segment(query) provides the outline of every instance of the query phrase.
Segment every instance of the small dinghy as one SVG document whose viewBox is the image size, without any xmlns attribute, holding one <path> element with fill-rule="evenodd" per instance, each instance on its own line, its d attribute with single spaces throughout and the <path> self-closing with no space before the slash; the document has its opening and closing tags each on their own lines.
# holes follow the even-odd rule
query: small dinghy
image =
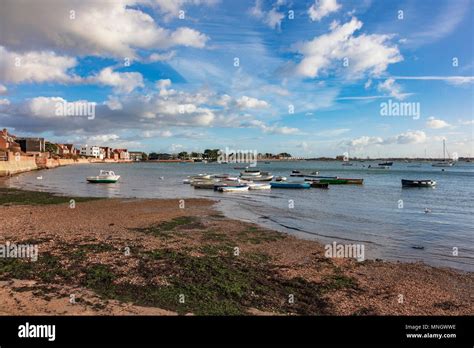
<svg viewBox="0 0 474 348">
<path fill-rule="evenodd" d="M 241 174 L 241 176 L 257 176 L 261 175 L 261 174 L 260 170 L 254 169 L 247 169 L 239 174 Z"/>
<path fill-rule="evenodd" d="M 211 175 L 209 174 L 199 174 L 195 176 L 189 176 L 188 179 L 193 180 L 199 180 L 203 179 L 206 180 L 211 179 Z"/>
<path fill-rule="evenodd" d="M 218 188 L 218 191 L 223 192 L 238 192 L 247 191 L 249 190 L 249 186 L 245 185 L 239 185 L 235 186 L 223 186 Z"/>
<path fill-rule="evenodd" d="M 402 187 L 433 187 L 436 185 L 436 181 L 430 179 L 426 180 L 411 180 L 403 179 L 401 180 L 402 184 Z"/>
<path fill-rule="evenodd" d="M 314 181 L 315 182 L 311 182 L 311 187 L 316 188 L 324 189 L 328 189 L 329 188 L 329 184 L 327 183 L 322 183 Z"/>
<path fill-rule="evenodd" d="M 196 189 L 214 189 L 214 182 L 196 182 L 195 184 L 194 182 L 192 186 Z"/>
<path fill-rule="evenodd" d="M 278 182 L 282 181 L 286 181 L 287 179 L 286 177 L 282 176 L 277 176 L 273 179 L 276 179 L 274 180 Z"/>
<path fill-rule="evenodd" d="M 270 184 L 256 183 L 251 183 L 246 185 L 250 187 L 248 188 L 251 190 L 258 190 L 271 189 L 271 185 Z"/>
<path fill-rule="evenodd" d="M 91 176 L 86 178 L 87 181 L 91 183 L 115 183 L 119 180 L 120 176 L 115 174 L 113 171 L 100 170 L 100 172 L 98 176 Z"/>
<path fill-rule="evenodd" d="M 288 182 L 282 181 L 278 182 L 270 182 L 271 188 L 279 188 L 298 189 L 306 189 L 311 187 L 310 183 L 308 182 Z"/>
</svg>

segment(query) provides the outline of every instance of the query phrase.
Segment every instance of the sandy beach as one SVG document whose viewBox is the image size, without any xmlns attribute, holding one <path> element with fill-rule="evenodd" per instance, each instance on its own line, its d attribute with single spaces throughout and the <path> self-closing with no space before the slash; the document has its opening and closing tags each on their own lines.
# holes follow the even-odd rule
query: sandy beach
<svg viewBox="0 0 474 348">
<path fill-rule="evenodd" d="M 126 315 L 130 314 L 151 315 L 442 315 L 473 315 L 471 296 L 474 280 L 473 274 L 428 266 L 421 263 L 403 263 L 374 260 L 335 259 L 325 257 L 323 246 L 316 242 L 302 240 L 249 223 L 228 219 L 215 209 L 213 201 L 200 199 L 178 200 L 116 199 L 75 199 L 72 205 L 69 197 L 55 197 L 49 194 L 0 188 L 0 243 L 9 243 L 38 245 L 39 255 L 37 262 L 16 258 L 0 258 L 0 315 Z"/>
</svg>

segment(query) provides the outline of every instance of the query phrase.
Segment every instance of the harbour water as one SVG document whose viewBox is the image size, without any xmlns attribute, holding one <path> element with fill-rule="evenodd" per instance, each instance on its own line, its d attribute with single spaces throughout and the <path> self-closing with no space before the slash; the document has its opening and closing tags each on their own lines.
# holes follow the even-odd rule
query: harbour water
<svg viewBox="0 0 474 348">
<path fill-rule="evenodd" d="M 340 162 L 306 161 L 290 162 L 258 162 L 258 168 L 276 175 L 289 176 L 292 170 L 319 171 L 321 175 L 357 178 L 364 178 L 364 185 L 333 185 L 327 190 L 313 188 L 304 190 L 277 189 L 236 193 L 225 193 L 196 189 L 181 182 L 188 176 L 203 173 L 226 173 L 238 175 L 237 164 L 171 163 L 96 164 L 73 165 L 45 171 L 24 173 L 9 180 L 8 184 L 13 187 L 52 192 L 64 195 L 83 196 L 140 198 L 189 198 L 198 197 L 219 200 L 217 207 L 230 217 L 254 222 L 301 238 L 317 240 L 325 244 L 334 242 L 364 244 L 366 257 L 405 261 L 422 261 L 432 265 L 450 267 L 467 271 L 474 271 L 474 213 L 473 194 L 474 164 L 460 162 L 450 168 L 434 168 L 427 162 L 413 163 L 395 162 L 390 170 L 367 169 L 368 165 L 377 166 L 376 162 L 354 162 L 353 166 L 342 166 Z M 122 177 L 117 184 L 87 184 L 85 177 L 97 174 L 100 169 L 113 170 Z M 401 188 L 401 178 L 408 179 L 432 179 L 437 181 L 436 188 Z"/>
</svg>

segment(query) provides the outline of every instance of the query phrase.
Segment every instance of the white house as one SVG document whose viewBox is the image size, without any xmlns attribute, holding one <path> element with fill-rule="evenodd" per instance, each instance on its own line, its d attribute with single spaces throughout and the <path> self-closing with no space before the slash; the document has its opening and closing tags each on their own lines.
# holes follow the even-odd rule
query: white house
<svg viewBox="0 0 474 348">
<path fill-rule="evenodd" d="M 83 156 L 89 157 L 93 157 L 103 159 L 103 155 L 100 150 L 100 147 L 98 146 L 92 146 L 84 145 L 86 146 L 82 146 L 80 150 L 80 154 Z"/>
</svg>

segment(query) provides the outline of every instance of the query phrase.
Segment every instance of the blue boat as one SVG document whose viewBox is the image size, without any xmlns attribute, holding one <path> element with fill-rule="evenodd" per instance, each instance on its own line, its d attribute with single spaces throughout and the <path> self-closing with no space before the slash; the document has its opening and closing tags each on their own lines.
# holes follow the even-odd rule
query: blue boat
<svg viewBox="0 0 474 348">
<path fill-rule="evenodd" d="M 289 182 L 282 181 L 278 182 L 271 182 L 270 184 L 272 188 L 283 188 L 300 189 L 304 189 L 312 187 L 310 186 L 312 185 L 308 182 Z"/>
</svg>

